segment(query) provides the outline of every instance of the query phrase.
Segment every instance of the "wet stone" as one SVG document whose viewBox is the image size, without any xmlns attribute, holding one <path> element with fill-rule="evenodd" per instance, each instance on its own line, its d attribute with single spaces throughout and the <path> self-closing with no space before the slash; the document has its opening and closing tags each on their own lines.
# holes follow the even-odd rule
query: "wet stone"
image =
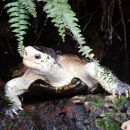
<svg viewBox="0 0 130 130">
<path fill-rule="evenodd" d="M 86 101 L 85 103 L 84 101 L 84 107 L 87 113 L 88 112 L 89 112 L 92 106 L 91 102 Z"/>
<path fill-rule="evenodd" d="M 128 109 L 130 109 L 130 101 L 127 101 L 126 105 L 125 103 L 125 108 Z"/>
<path fill-rule="evenodd" d="M 130 109 L 127 110 L 127 114 L 130 118 Z"/>
</svg>

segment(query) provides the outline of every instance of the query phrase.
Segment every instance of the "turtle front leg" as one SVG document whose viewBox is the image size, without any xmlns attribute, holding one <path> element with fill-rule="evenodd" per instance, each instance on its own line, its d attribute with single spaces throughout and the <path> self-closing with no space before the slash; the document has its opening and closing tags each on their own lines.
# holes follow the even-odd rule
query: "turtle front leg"
<svg viewBox="0 0 130 130">
<path fill-rule="evenodd" d="M 89 74 L 93 79 L 97 80 L 106 91 L 114 95 L 116 94 L 120 96 L 120 95 L 124 94 L 128 97 L 129 96 L 130 86 L 130 85 L 127 84 L 122 82 L 122 81 L 118 79 L 116 75 L 114 74 L 113 73 L 110 69 L 104 67 L 99 64 L 94 62 L 92 62 L 88 63 L 86 66 L 85 64 L 85 68 L 88 75 Z"/>
<path fill-rule="evenodd" d="M 18 96 L 19 95 L 27 91 L 27 87 L 28 87 L 23 78 L 24 77 L 19 77 L 14 79 L 13 79 L 7 82 L 5 86 L 5 96 L 9 101 L 11 104 L 11 108 L 7 109 L 5 114 L 11 117 L 12 118 L 13 118 L 13 114 L 17 114 L 15 115 L 19 114 L 16 112 L 19 110 L 23 110 L 22 108 L 22 104 Z"/>
<path fill-rule="evenodd" d="M 14 114 L 18 115 L 18 110 L 23 110 L 22 108 L 22 104 L 18 96 L 28 91 L 28 89 L 31 83 L 32 83 L 36 80 L 39 79 L 43 79 L 44 81 L 43 77 L 41 77 L 38 75 L 34 74 L 29 71 L 27 71 L 23 76 L 16 78 L 13 79 L 7 82 L 5 86 L 5 97 L 7 97 L 11 103 L 11 108 L 10 108 L 7 110 L 6 110 L 5 114 L 11 117 L 12 119 L 14 115 Z"/>
</svg>

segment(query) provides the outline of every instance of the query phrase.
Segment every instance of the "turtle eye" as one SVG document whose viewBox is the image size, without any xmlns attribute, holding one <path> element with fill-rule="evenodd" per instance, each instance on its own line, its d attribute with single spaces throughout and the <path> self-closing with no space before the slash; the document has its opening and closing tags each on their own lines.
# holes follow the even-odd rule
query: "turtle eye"
<svg viewBox="0 0 130 130">
<path fill-rule="evenodd" d="M 39 54 L 35 54 L 34 58 L 35 56 L 35 59 L 41 59 L 41 55 Z"/>
<path fill-rule="evenodd" d="M 47 59 L 50 59 L 50 56 L 47 56 Z"/>
</svg>

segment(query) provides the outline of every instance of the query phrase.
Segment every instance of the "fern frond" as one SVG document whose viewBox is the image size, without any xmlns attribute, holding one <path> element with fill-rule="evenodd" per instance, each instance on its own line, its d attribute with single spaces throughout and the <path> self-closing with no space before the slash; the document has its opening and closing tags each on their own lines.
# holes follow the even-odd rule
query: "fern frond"
<svg viewBox="0 0 130 130">
<path fill-rule="evenodd" d="M 63 17 L 62 7 L 61 9 L 60 5 L 62 5 L 62 0 L 61 1 L 55 0 L 44 0 L 42 1 L 47 3 L 46 4 L 44 7 L 44 11 L 47 13 L 47 17 L 53 18 L 52 19 L 53 24 L 54 22 L 54 27 L 55 25 L 58 29 L 59 34 L 62 38 L 64 42 L 65 32 L 65 25 L 62 17 Z"/>
<path fill-rule="evenodd" d="M 23 44 L 24 36 L 26 33 L 26 29 L 28 29 L 28 27 L 30 24 L 28 21 L 29 17 L 28 12 L 24 7 L 19 1 L 16 2 L 12 2 L 5 5 L 5 8 L 7 8 L 7 13 L 9 14 L 10 20 L 9 19 L 10 27 L 14 28 L 12 30 L 13 33 L 14 31 L 16 38 L 17 36 L 18 46 L 18 51 L 22 57 L 24 46 Z"/>
<path fill-rule="evenodd" d="M 90 54 L 92 50 L 93 49 L 91 49 L 87 46 L 85 46 L 86 42 L 85 43 L 85 39 L 81 33 L 81 30 L 79 25 L 78 24 L 78 19 L 76 18 L 76 14 L 71 10 L 71 6 L 67 3 L 67 0 L 44 0 L 42 1 L 46 3 L 44 7 L 44 11 L 47 13 L 47 17 L 53 18 L 52 19 L 53 24 L 54 22 L 54 26 L 58 27 L 58 30 L 60 37 L 61 35 L 64 42 L 65 34 L 65 30 L 68 29 L 72 32 L 74 39 L 78 42 L 79 46 L 79 52 L 82 52 L 82 54 L 94 61 L 95 61 L 94 56 L 94 54 Z"/>
<path fill-rule="evenodd" d="M 36 17 L 36 2 L 35 4 L 34 0 L 19 0 L 20 3 L 23 4 L 30 14 L 34 17 Z"/>
</svg>

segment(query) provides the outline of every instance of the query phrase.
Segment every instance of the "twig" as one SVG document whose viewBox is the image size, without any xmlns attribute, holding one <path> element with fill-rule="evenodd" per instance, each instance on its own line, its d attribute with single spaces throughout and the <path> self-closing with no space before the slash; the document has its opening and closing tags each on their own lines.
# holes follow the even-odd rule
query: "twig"
<svg viewBox="0 0 130 130">
<path fill-rule="evenodd" d="M 115 3 L 115 0 L 111 0 L 110 5 L 109 3 L 109 7 L 107 4 L 105 0 L 101 0 L 102 5 L 103 13 L 101 21 L 101 26 L 100 24 L 101 28 L 101 31 L 105 33 L 103 39 L 104 37 L 104 41 L 105 39 L 107 43 L 112 43 L 112 39 L 113 31 L 112 21 L 113 11 Z"/>
<path fill-rule="evenodd" d="M 98 10 L 100 7 L 100 5 L 96 10 L 92 12 L 90 17 L 88 21 L 85 26 L 84 25 L 83 31 L 86 29 L 90 22 L 91 22 L 92 18 Z"/>
<path fill-rule="evenodd" d="M 119 9 L 121 17 L 122 24 L 123 28 L 124 40 L 125 47 L 126 53 L 125 53 L 127 57 L 127 39 L 126 32 L 126 28 L 123 16 L 123 14 L 121 6 L 121 1 L 120 0 L 116 0 L 118 1 Z"/>
<path fill-rule="evenodd" d="M 44 23 L 41 29 L 37 35 L 35 42 L 35 44 L 38 42 L 42 34 L 48 20 L 48 19 L 47 17 L 44 21 Z"/>
</svg>

